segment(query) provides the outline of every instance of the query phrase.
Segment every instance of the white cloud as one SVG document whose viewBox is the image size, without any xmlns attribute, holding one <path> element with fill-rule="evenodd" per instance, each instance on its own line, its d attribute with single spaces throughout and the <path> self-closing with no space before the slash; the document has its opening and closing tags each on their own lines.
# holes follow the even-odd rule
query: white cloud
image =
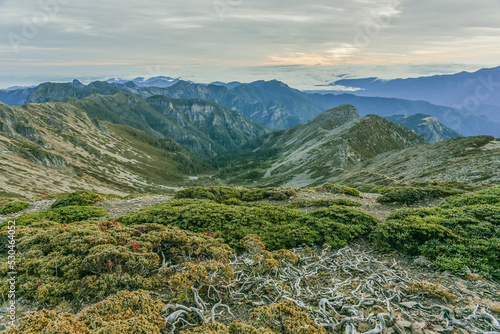
<svg viewBox="0 0 500 334">
<path fill-rule="evenodd" d="M 121 75 L 115 71 L 130 72 L 157 65 L 169 75 L 168 69 L 180 68 L 187 73 L 209 73 L 208 68 L 218 66 L 217 72 L 225 76 L 223 67 L 233 67 L 226 73 L 235 75 L 234 66 L 240 68 L 262 64 L 291 65 L 389 65 L 398 63 L 419 64 L 443 64 L 457 63 L 486 66 L 497 65 L 500 54 L 500 23 L 497 16 L 500 9 L 499 0 L 484 0 L 480 2 L 469 0 L 360 0 L 352 1 L 330 0 L 213 0 L 192 0 L 176 1 L 150 0 L 144 3 L 133 0 L 88 0 L 84 1 L 66 0 L 38 31 L 14 52 L 8 33 L 23 36 L 26 22 L 33 22 L 34 15 L 44 12 L 38 0 L 0 0 L 0 72 L 9 77 L 29 75 L 33 68 L 27 70 L 25 62 L 11 59 L 45 59 L 69 67 L 65 73 L 86 73 L 90 76 Z M 53 65 L 45 64 L 36 70 L 37 75 L 54 75 Z"/>
</svg>

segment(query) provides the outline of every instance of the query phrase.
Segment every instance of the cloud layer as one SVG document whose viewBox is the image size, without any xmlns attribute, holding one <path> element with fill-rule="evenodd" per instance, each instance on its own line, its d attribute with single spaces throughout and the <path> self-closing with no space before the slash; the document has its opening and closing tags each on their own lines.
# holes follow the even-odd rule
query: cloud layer
<svg viewBox="0 0 500 334">
<path fill-rule="evenodd" d="M 197 70 L 207 76 L 210 69 L 218 68 L 217 73 L 224 77 L 232 73 L 237 77 L 236 68 L 287 66 L 322 66 L 326 69 L 331 67 L 382 66 L 389 68 L 395 64 L 462 64 L 466 66 L 498 66 L 500 38 L 499 0 L 474 1 L 470 0 L 349 0 L 313 0 L 308 2 L 295 0 L 192 0 L 176 1 L 150 0 L 143 2 L 128 0 L 99 1 L 95 0 L 0 0 L 0 71 L 5 79 L 51 76 L 82 76 L 103 77 L 111 75 L 147 75 L 154 69 L 161 69 L 160 74 L 189 75 Z"/>
</svg>

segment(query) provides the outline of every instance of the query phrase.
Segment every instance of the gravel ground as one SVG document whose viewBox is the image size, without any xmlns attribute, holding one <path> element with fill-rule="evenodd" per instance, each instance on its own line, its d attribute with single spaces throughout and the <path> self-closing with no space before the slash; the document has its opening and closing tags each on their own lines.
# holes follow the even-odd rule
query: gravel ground
<svg viewBox="0 0 500 334">
<path fill-rule="evenodd" d="M 117 216 L 126 215 L 130 213 L 144 208 L 148 208 L 153 206 L 173 199 L 173 196 L 157 195 L 159 196 L 146 196 L 138 197 L 127 200 L 122 200 L 116 199 L 106 200 L 95 204 L 94 206 L 103 208 L 109 215 L 113 216 Z"/>
<path fill-rule="evenodd" d="M 4 222 L 21 215 L 28 213 L 37 212 L 49 209 L 51 205 L 56 201 L 54 200 L 41 200 L 39 201 L 32 201 L 31 203 L 32 205 L 25 209 L 25 210 L 7 215 L 0 215 L 0 223 Z"/>
<path fill-rule="evenodd" d="M 348 199 L 359 202 L 363 206 L 353 208 L 367 213 L 374 216 L 380 220 L 384 220 L 395 210 L 405 207 L 404 205 L 384 205 L 377 202 L 377 198 L 381 196 L 380 194 L 370 193 L 361 193 L 361 197 L 352 196 L 341 194 L 337 194 L 317 192 L 313 192 L 301 191 L 287 201 L 266 201 L 271 204 L 276 205 L 284 205 L 305 200 L 323 200 L 344 199 Z M 418 203 L 408 207 L 432 207 L 437 205 L 444 199 L 436 199 Z M 305 208 L 300 208 L 300 210 L 308 212 L 317 210 L 323 207 L 307 207 Z"/>
</svg>

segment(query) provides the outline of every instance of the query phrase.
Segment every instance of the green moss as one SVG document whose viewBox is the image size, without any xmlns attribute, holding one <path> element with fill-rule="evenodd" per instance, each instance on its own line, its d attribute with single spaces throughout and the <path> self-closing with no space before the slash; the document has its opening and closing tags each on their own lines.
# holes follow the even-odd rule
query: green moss
<svg viewBox="0 0 500 334">
<path fill-rule="evenodd" d="M 372 229 L 376 226 L 379 220 L 369 214 L 353 209 L 342 206 L 335 206 L 335 205 L 328 208 L 317 210 L 310 213 L 309 215 L 319 219 L 314 221 L 316 230 L 321 231 L 320 244 L 326 243 L 335 247 L 341 247 L 346 245 L 348 241 L 363 236 L 368 235 Z"/>
<path fill-rule="evenodd" d="M 500 187 L 494 187 L 485 189 L 478 192 L 464 194 L 447 198 L 440 206 L 443 208 L 462 207 L 462 206 L 484 204 L 494 204 L 498 205 L 500 202 Z"/>
<path fill-rule="evenodd" d="M 446 188 L 438 186 L 412 187 L 410 186 L 401 186 L 392 188 L 384 189 L 381 197 L 377 198 L 377 202 L 385 204 L 408 204 L 406 205 L 414 204 L 420 201 L 451 196 L 464 193 L 463 190 L 452 188 Z"/>
<path fill-rule="evenodd" d="M 443 207 L 398 210 L 388 217 L 386 221 L 377 225 L 372 234 L 375 245 L 385 250 L 392 248 L 413 255 L 424 255 L 430 258 L 438 267 L 455 272 L 465 272 L 469 270 L 489 273 L 496 276 L 500 267 L 500 250 L 498 246 L 500 242 L 500 206 L 483 204 L 451 208 Z M 463 195 L 468 199 L 468 195 Z"/>
<path fill-rule="evenodd" d="M 246 201 L 256 201 L 264 199 L 275 200 L 286 200 L 293 196 L 297 193 L 297 189 L 289 187 L 252 189 L 228 187 L 222 186 L 213 186 L 209 187 L 192 187 L 176 191 L 175 198 L 180 199 L 208 199 L 219 203 L 224 202 L 230 199 L 234 199 Z"/>
<path fill-rule="evenodd" d="M 99 222 L 81 222 L 67 225 L 53 222 L 34 223 L 28 226 L 18 226 L 16 230 L 17 252 L 17 260 L 18 298 L 39 302 L 53 306 L 63 301 L 77 301 L 82 299 L 93 301 L 121 290 L 155 289 L 162 281 L 163 273 L 158 271 L 163 255 L 172 264 L 183 263 L 187 257 L 197 255 L 208 258 L 228 258 L 234 251 L 220 239 L 208 238 L 203 235 L 181 230 L 175 227 L 152 224 L 125 227 L 115 222 L 103 221 Z M 6 294 L 9 288 L 6 278 L 11 269 L 6 260 L 0 264 L 0 293 Z M 0 242 L 4 243 L 8 242 L 8 229 L 5 227 L 0 230 Z M 8 249 L 4 248 L 0 252 L 0 256 L 6 256 Z"/>
<path fill-rule="evenodd" d="M 383 192 L 384 186 L 372 184 L 365 184 L 367 185 L 363 185 L 357 186 L 357 188 L 360 192 L 367 193 L 377 193 L 381 194 Z"/>
<path fill-rule="evenodd" d="M 340 198 L 340 199 L 327 200 L 323 199 L 317 200 L 304 200 L 291 203 L 287 205 L 287 207 L 292 208 L 316 207 L 328 207 L 333 205 L 348 206 L 362 206 L 362 204 L 358 202 L 353 200 Z"/>
<path fill-rule="evenodd" d="M 79 320 L 87 328 L 93 332 L 106 333 L 127 333 L 131 334 L 140 333 L 160 333 L 166 324 L 166 320 L 161 315 L 165 306 L 160 300 L 153 300 L 149 292 L 142 290 L 132 292 L 128 291 L 121 291 L 114 295 L 92 306 L 86 310 Z"/>
<path fill-rule="evenodd" d="M 195 199 L 206 199 L 213 200 L 218 202 L 232 198 L 241 199 L 242 191 L 236 188 L 228 187 L 217 186 L 213 187 L 192 187 L 180 190 L 176 192 L 175 198 L 180 199 L 186 198 Z"/>
<path fill-rule="evenodd" d="M 66 313 L 57 314 L 55 311 L 44 310 L 31 312 L 21 319 L 19 326 L 13 329 L 10 333 L 17 334 L 62 333 L 86 334 L 97 333 L 103 334 L 112 333 L 137 334 L 140 333 L 159 333 L 165 327 L 166 323 L 165 319 L 161 316 L 164 306 L 162 302 L 158 300 L 153 300 L 147 291 L 140 290 L 134 292 L 122 291 L 86 309 L 82 316 L 77 320 L 75 315 Z"/>
</svg>

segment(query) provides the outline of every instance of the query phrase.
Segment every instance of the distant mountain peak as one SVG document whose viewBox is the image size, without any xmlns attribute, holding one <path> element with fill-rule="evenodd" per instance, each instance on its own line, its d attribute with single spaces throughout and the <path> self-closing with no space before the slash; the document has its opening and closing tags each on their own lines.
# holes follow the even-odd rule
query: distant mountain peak
<svg viewBox="0 0 500 334">
<path fill-rule="evenodd" d="M 116 85 L 125 85 L 129 82 L 133 82 L 138 87 L 154 87 L 163 88 L 170 87 L 180 81 L 180 78 L 174 78 L 166 76 L 157 76 L 146 79 L 147 78 L 140 76 L 142 77 L 137 77 L 131 80 L 125 79 L 115 78 L 107 79 L 106 82 Z"/>
<path fill-rule="evenodd" d="M 76 79 L 74 79 L 71 84 L 73 86 L 77 88 L 81 88 L 86 86 L 78 80 Z"/>
<path fill-rule="evenodd" d="M 401 114 L 385 117 L 389 120 L 395 123 L 400 124 L 408 128 L 428 140 L 432 143 L 444 140 L 461 136 L 459 133 L 447 127 L 438 121 L 436 117 L 419 113 L 412 115 L 401 115 Z"/>
</svg>

